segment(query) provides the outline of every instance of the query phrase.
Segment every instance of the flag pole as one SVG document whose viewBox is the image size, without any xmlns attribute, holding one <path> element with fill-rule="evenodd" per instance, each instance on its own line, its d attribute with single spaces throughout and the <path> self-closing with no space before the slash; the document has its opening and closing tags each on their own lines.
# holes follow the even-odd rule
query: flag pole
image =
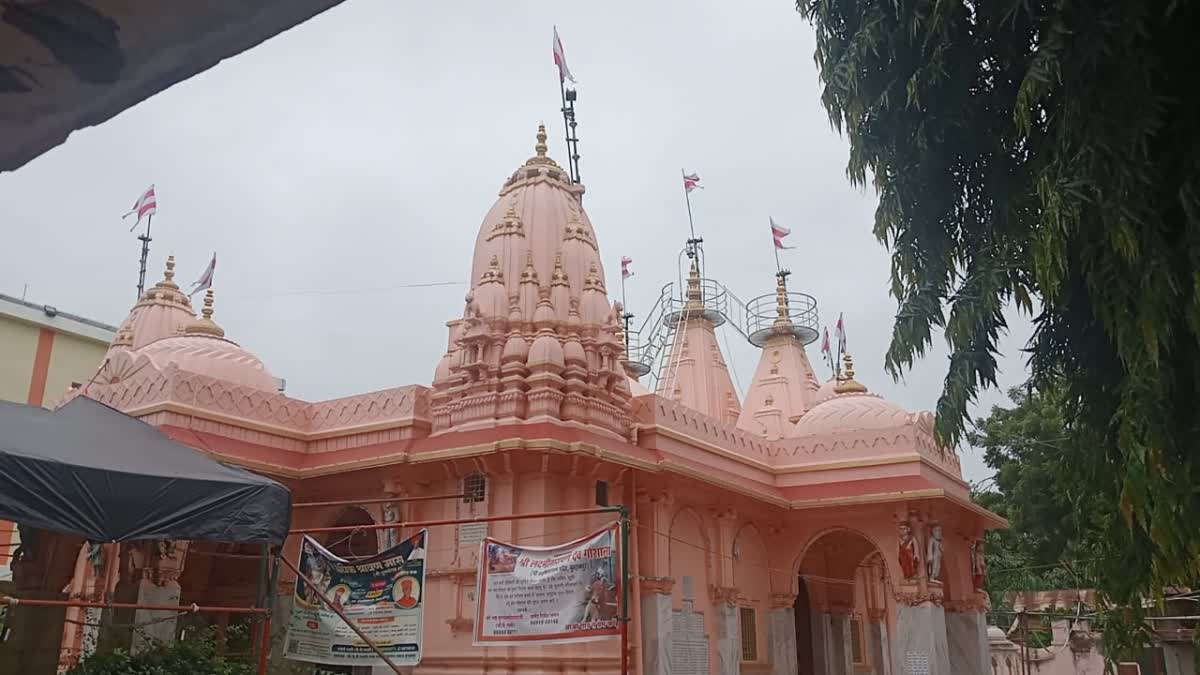
<svg viewBox="0 0 1200 675">
<path fill-rule="evenodd" d="M 772 237 L 775 260 L 777 268 L 777 275 L 782 274 L 782 269 L 779 256 L 779 246 L 775 244 L 774 236 Z"/>
<path fill-rule="evenodd" d="M 151 241 L 150 232 L 152 218 L 153 214 L 148 214 L 146 228 L 143 234 L 138 237 L 142 244 L 140 263 L 139 280 L 137 288 L 137 299 L 140 300 L 143 294 L 149 253 L 149 245 Z"/>
<path fill-rule="evenodd" d="M 696 240 L 692 210 L 690 204 L 690 193 L 687 188 L 686 183 L 686 176 L 687 178 L 686 170 L 681 168 L 681 176 L 684 180 L 685 200 L 687 204 L 687 208 L 691 241 Z"/>
<path fill-rule="evenodd" d="M 561 110 L 563 116 L 564 126 L 565 141 L 568 154 L 567 160 L 569 173 L 573 183 L 579 182 L 575 174 L 575 167 L 572 157 L 570 119 L 573 115 L 573 110 L 568 108 L 567 101 L 565 83 L 565 78 L 560 74 L 560 92 L 562 105 Z"/>
<path fill-rule="evenodd" d="M 622 265 L 621 282 L 621 294 L 622 314 L 621 318 L 623 329 L 623 335 L 626 351 L 626 358 L 628 358 L 629 342 L 630 338 L 629 335 L 630 319 L 634 316 L 628 312 L 626 298 L 626 275 L 624 272 L 624 265 Z"/>
</svg>

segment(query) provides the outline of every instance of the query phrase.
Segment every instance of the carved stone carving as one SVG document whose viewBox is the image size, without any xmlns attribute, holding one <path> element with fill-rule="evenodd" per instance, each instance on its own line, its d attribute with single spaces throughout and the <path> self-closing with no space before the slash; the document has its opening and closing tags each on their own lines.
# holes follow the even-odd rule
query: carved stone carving
<svg viewBox="0 0 1200 675">
<path fill-rule="evenodd" d="M 904 579 L 912 579 L 918 576 L 920 561 L 920 555 L 910 521 L 906 520 L 898 524 L 899 541 L 898 550 L 898 560 Z"/>
<path fill-rule="evenodd" d="M 940 582 L 942 575 L 942 561 L 944 548 L 943 541 L 943 533 L 941 525 L 937 524 L 933 524 L 930 528 L 928 541 L 926 548 L 926 572 L 929 580 Z"/>
</svg>

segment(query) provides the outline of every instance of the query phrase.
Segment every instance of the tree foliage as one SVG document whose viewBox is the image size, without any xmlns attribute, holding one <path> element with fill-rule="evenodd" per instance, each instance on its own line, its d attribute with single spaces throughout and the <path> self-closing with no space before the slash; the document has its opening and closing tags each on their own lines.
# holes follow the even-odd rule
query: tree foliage
<svg viewBox="0 0 1200 675">
<path fill-rule="evenodd" d="M 975 501 L 1010 520 L 1010 529 L 988 532 L 988 571 L 987 586 L 994 607 L 999 607 L 1006 592 L 1095 587 L 1095 562 L 1111 554 L 1106 528 L 1117 526 L 1119 535 L 1123 526 L 1107 503 L 1113 497 L 1094 490 L 1088 472 L 1079 468 L 1084 451 L 1066 434 L 1060 389 L 1038 391 L 1016 388 L 1008 392 L 1012 407 L 993 407 L 988 418 L 977 420 L 966 436 L 969 443 L 983 451 L 985 463 L 995 471 L 989 490 L 976 490 Z"/>
<path fill-rule="evenodd" d="M 879 196 L 874 233 L 893 251 L 892 292 L 899 304 L 886 366 L 897 376 L 928 350 L 936 330 L 943 331 L 951 352 L 943 393 L 938 403 L 938 433 L 946 443 L 959 442 L 967 431 L 967 408 L 982 387 L 995 385 L 997 342 L 1006 329 L 1003 311 L 1012 303 L 1035 315 L 1036 331 L 1028 346 L 1034 387 L 1057 386 L 1062 405 L 1062 436 L 1070 441 L 1069 467 L 1080 489 L 1103 497 L 1099 512 L 1115 516 L 1099 526 L 1106 539 L 1100 589 L 1127 606 L 1168 583 L 1197 578 L 1200 567 L 1200 463 L 1197 394 L 1200 389 L 1200 92 L 1194 72 L 1194 36 L 1200 24 L 1200 3 L 1193 0 L 1117 0 L 1101 3 L 1028 0 L 798 0 L 798 9 L 815 25 L 824 103 L 833 123 L 850 138 L 849 179 L 861 185 L 871 178 Z M 1039 516 L 1062 522 L 1064 503 Z"/>
<path fill-rule="evenodd" d="M 66 675 L 251 675 L 254 671 L 248 663 L 219 656 L 216 652 L 215 642 L 209 632 L 199 636 L 167 644 L 159 643 L 136 655 L 121 649 L 93 654 L 68 671 Z"/>
</svg>

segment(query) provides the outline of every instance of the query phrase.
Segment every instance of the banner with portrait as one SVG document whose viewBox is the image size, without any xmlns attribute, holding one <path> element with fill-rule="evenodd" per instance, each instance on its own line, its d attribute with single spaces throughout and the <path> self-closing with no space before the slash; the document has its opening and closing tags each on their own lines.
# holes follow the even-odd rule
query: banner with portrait
<svg viewBox="0 0 1200 675">
<path fill-rule="evenodd" d="M 566 643 L 608 638 L 620 635 L 622 589 L 619 526 L 615 523 L 582 539 L 555 547 L 522 547 L 487 538 L 482 542 L 478 578 L 477 605 L 473 641 L 476 646 Z"/>
<path fill-rule="evenodd" d="M 375 556 L 350 561 L 337 557 L 308 536 L 303 539 L 299 567 L 312 584 L 297 578 L 285 652 L 288 658 L 321 664 L 360 666 L 385 665 L 375 652 L 333 611 L 320 600 L 321 595 L 335 605 L 397 666 L 416 666 L 421 660 L 427 529 Z"/>
</svg>

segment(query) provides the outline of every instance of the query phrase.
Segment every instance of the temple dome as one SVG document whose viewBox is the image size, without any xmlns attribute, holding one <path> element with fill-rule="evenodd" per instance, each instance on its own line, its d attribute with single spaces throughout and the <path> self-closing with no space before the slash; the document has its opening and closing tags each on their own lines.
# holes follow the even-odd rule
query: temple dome
<svg viewBox="0 0 1200 675">
<path fill-rule="evenodd" d="M 175 261 L 173 256 L 168 256 L 163 279 L 143 293 L 126 318 L 119 326 L 107 356 L 125 349 L 137 350 L 155 341 L 177 335 L 187 325 L 195 320 L 196 316 L 188 297 L 175 282 Z"/>
<path fill-rule="evenodd" d="M 909 414 L 904 408 L 877 395 L 865 393 L 841 393 L 820 403 L 804 414 L 794 427 L 793 436 L 802 436 L 894 428 L 908 422 Z"/>
<path fill-rule="evenodd" d="M 539 125 L 535 154 L 512 174 L 499 192 L 499 198 L 482 221 L 475 244 L 470 278 L 475 288 L 475 298 L 484 317 L 509 315 L 509 298 L 517 297 L 522 317 L 534 317 L 538 297 L 537 292 L 522 292 L 522 286 L 549 285 L 553 290 L 561 286 L 566 292 L 552 296 L 556 320 L 566 321 L 572 301 L 579 304 L 584 324 L 599 324 L 608 313 L 608 303 L 603 282 L 604 274 L 591 221 L 581 205 L 583 186 L 572 183 L 569 174 L 548 157 L 544 125 Z"/>
<path fill-rule="evenodd" d="M 502 187 L 497 200 L 482 220 L 472 255 L 470 284 L 461 321 L 452 322 L 448 350 L 436 369 L 430 402 L 434 434 L 460 429 L 478 429 L 511 421 L 556 419 L 622 438 L 629 434 L 629 388 L 623 381 L 624 342 L 617 337 L 621 330 L 620 316 L 611 309 L 595 233 L 581 202 L 584 189 L 547 154 L 545 126 L 539 124 L 534 154 L 511 174 Z"/>
<path fill-rule="evenodd" d="M 853 359 L 846 354 L 846 377 L 827 382 L 818 390 L 816 398 L 818 402 L 799 419 L 790 435 L 794 437 L 846 433 L 895 428 L 907 424 L 912 416 L 904 408 L 877 395 L 869 393 L 866 387 L 854 379 Z"/>
<path fill-rule="evenodd" d="M 202 318 L 192 322 L 184 327 L 182 334 L 158 340 L 138 350 L 160 368 L 173 364 L 182 370 L 215 378 L 224 381 L 268 392 L 279 390 L 276 381 L 259 358 L 236 343 L 225 338 L 223 329 L 211 320 L 213 295 L 211 289 L 205 297 Z"/>
</svg>

